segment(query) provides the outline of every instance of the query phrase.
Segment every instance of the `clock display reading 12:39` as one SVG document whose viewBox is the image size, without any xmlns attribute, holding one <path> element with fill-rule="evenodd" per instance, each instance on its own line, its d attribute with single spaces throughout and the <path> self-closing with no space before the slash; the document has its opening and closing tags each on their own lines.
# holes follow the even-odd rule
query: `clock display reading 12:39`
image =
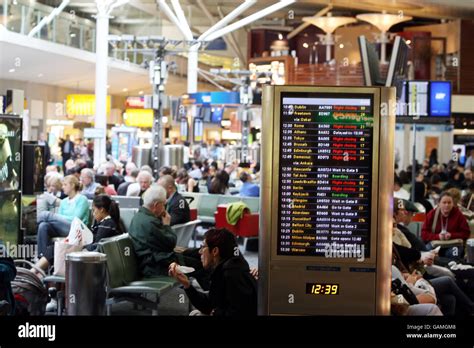
<svg viewBox="0 0 474 348">
<path fill-rule="evenodd" d="M 339 293 L 339 284 L 316 283 L 315 283 L 306 283 L 306 294 L 317 295 L 338 295 Z"/>
</svg>

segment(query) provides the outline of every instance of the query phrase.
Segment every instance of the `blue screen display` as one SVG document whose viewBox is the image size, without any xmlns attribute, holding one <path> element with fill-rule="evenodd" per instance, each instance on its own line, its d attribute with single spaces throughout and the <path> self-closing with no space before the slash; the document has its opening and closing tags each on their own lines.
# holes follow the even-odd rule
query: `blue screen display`
<svg viewBox="0 0 474 348">
<path fill-rule="evenodd" d="M 430 86 L 430 115 L 432 116 L 451 117 L 451 83 L 444 81 L 431 81 Z"/>
<path fill-rule="evenodd" d="M 213 123 L 218 123 L 220 124 L 222 120 L 223 116 L 224 108 L 220 108 L 216 107 L 217 108 L 212 108 L 212 112 L 211 121 Z"/>
</svg>

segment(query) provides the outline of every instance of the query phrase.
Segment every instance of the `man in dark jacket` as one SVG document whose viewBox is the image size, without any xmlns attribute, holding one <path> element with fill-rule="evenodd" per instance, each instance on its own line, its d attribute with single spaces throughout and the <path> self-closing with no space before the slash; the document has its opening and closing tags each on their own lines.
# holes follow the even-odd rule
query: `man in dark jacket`
<svg viewBox="0 0 474 348">
<path fill-rule="evenodd" d="M 170 175 L 163 175 L 158 181 L 158 185 L 162 186 L 165 189 L 167 197 L 166 211 L 171 215 L 171 221 L 170 225 L 173 226 L 173 225 L 186 223 L 190 221 L 190 211 L 189 206 L 186 200 L 177 192 L 175 183 L 174 178 Z"/>
<path fill-rule="evenodd" d="M 139 261 L 139 269 L 142 275 L 149 277 L 159 275 L 167 275 L 168 271 L 168 266 L 173 262 L 178 261 L 185 265 L 193 267 L 197 271 L 203 269 L 199 259 L 193 258 L 184 253 L 179 255 L 173 251 L 176 246 L 177 237 L 170 227 L 171 217 L 165 210 L 166 194 L 165 190 L 159 186 L 153 186 L 144 192 L 143 199 L 144 203 L 132 220 L 129 230 L 129 235 L 132 240 L 137 257 Z"/>
<path fill-rule="evenodd" d="M 209 293 L 200 292 L 192 285 L 190 280 L 183 272 L 183 268 L 176 263 L 171 264 L 169 268 L 169 275 L 175 277 L 183 286 L 192 304 L 204 315 L 221 316 L 257 316 L 257 282 L 250 272 L 249 265 L 240 253 L 234 235 L 226 229 L 210 229 L 205 235 L 203 244 L 200 250 L 202 264 L 205 269 L 212 269 Z"/>
</svg>

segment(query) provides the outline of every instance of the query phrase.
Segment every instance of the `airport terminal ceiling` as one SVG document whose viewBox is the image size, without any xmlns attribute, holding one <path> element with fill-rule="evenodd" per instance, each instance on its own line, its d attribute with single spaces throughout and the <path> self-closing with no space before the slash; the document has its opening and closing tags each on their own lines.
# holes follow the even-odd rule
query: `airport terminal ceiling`
<svg viewBox="0 0 474 348">
<path fill-rule="evenodd" d="M 302 17 L 314 15 L 318 11 L 331 3 L 336 11 L 350 10 L 355 11 L 369 11 L 374 12 L 381 11 L 394 12 L 403 11 L 405 15 L 416 17 L 447 19 L 455 18 L 474 19 L 474 2 L 463 0 L 405 0 L 401 1 L 391 0 L 364 0 L 355 2 L 350 0 L 299 0 L 285 9 L 274 13 L 268 18 L 275 19 L 286 19 L 290 22 L 300 22 Z M 185 0 L 181 3 L 186 14 L 192 18 L 193 25 L 209 25 L 209 20 L 201 9 L 201 3 L 213 15 L 218 19 L 220 12 L 226 14 L 232 11 L 242 1 L 226 0 Z M 113 13 L 117 24 L 138 24 L 140 20 L 146 21 L 161 15 L 155 0 L 132 0 L 127 4 L 117 9 Z M 96 12 L 94 0 L 72 0 L 67 8 L 72 9 L 78 14 L 83 14 L 87 17 L 91 17 Z M 260 0 L 241 15 L 242 18 L 273 4 L 275 0 Z M 50 6 L 58 7 L 62 0 L 42 0 L 37 2 Z M 295 11 L 293 20 L 288 18 L 288 13 L 291 10 Z"/>
</svg>

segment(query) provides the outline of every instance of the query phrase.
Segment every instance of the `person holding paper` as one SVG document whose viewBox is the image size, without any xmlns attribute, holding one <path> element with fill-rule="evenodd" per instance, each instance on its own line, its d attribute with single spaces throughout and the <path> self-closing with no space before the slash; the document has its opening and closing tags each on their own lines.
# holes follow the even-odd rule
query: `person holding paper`
<svg viewBox="0 0 474 348">
<path fill-rule="evenodd" d="M 188 276 L 184 272 L 182 266 L 175 262 L 169 265 L 169 276 L 174 277 L 183 287 L 192 304 L 198 309 L 189 315 L 199 315 L 245 317 L 257 315 L 257 283 L 255 278 L 256 270 L 251 271 L 247 262 L 241 254 L 234 235 L 229 230 L 212 228 L 205 233 L 200 252 L 203 268 L 211 271 L 209 292 L 205 293 L 197 290 Z"/>
<path fill-rule="evenodd" d="M 92 205 L 92 209 L 94 220 L 92 227 L 93 240 L 91 244 L 85 245 L 85 249 L 89 251 L 95 251 L 101 239 L 115 236 L 123 233 L 124 229 L 123 224 L 120 219 L 120 212 L 117 203 L 108 196 L 106 195 L 99 195 L 94 198 Z M 46 250 L 43 256 L 36 264 L 36 266 L 46 271 L 50 265 L 54 264 L 54 245 L 49 245 Z"/>
<path fill-rule="evenodd" d="M 38 257 L 43 256 L 52 237 L 66 237 L 69 233 L 72 221 L 76 217 L 80 219 L 87 226 L 89 222 L 89 204 L 87 198 L 79 193 L 80 187 L 79 181 L 75 176 L 71 175 L 64 178 L 63 187 L 64 193 L 68 196 L 62 200 L 57 214 L 46 212 L 39 213 L 37 221 L 39 223 L 37 236 L 38 250 Z"/>
</svg>

